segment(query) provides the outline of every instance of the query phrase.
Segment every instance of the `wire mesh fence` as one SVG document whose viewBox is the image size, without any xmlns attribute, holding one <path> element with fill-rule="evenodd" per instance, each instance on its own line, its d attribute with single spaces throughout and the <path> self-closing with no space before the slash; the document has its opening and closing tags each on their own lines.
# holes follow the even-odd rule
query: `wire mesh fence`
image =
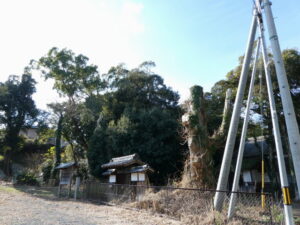
<svg viewBox="0 0 300 225">
<path fill-rule="evenodd" d="M 179 188 L 164 186 L 143 186 L 119 184 L 111 184 L 92 181 L 93 182 L 86 182 L 82 191 L 85 198 L 90 200 L 121 205 L 128 207 L 148 210 L 159 213 L 163 213 L 179 219 L 185 222 L 185 224 L 247 224 L 281 224 L 281 212 L 278 207 L 274 207 L 272 195 L 265 194 L 265 205 L 262 209 L 261 197 L 261 193 L 253 193 L 239 192 L 233 193 L 225 191 L 221 193 L 222 210 L 215 210 L 213 201 L 217 190 L 207 190 L 187 188 Z M 235 194 L 235 204 L 234 211 L 228 220 L 228 212 L 231 194 Z"/>
<path fill-rule="evenodd" d="M 48 189 L 52 189 L 52 192 L 55 193 L 56 196 L 62 198 L 67 198 L 82 199 L 86 199 L 86 186 L 85 184 L 81 184 L 78 188 L 76 191 L 76 189 L 76 185 L 70 185 L 72 186 L 66 185 L 61 185 L 60 190 L 59 192 L 59 188 L 57 186 L 53 187 L 47 187 Z M 76 196 L 75 193 L 75 191 L 76 192 Z"/>
</svg>

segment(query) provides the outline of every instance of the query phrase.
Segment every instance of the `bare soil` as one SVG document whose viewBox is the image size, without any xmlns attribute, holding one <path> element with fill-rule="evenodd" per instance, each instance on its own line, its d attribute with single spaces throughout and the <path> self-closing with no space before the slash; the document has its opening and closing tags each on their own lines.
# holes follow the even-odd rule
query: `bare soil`
<svg viewBox="0 0 300 225">
<path fill-rule="evenodd" d="M 108 225 L 178 225 L 182 224 L 181 222 L 161 215 L 154 214 L 144 211 L 139 211 L 104 205 L 95 204 L 88 202 L 76 201 L 58 198 L 50 191 L 44 188 L 26 187 L 15 187 L 5 184 L 0 184 L 0 224 L 3 225 L 97 225 L 99 224 Z"/>
</svg>

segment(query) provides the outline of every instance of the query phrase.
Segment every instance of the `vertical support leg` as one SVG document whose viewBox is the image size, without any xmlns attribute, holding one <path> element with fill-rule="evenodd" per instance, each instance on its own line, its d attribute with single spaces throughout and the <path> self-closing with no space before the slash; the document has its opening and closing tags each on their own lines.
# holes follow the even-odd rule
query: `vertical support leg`
<svg viewBox="0 0 300 225">
<path fill-rule="evenodd" d="M 243 126 L 241 138 L 236 166 L 233 183 L 231 196 L 230 197 L 230 202 L 227 217 L 230 218 L 233 216 L 235 207 L 236 199 L 236 193 L 238 189 L 238 185 L 240 176 L 243 157 L 247 132 L 249 119 L 250 110 L 252 97 L 253 95 L 253 91 L 255 80 L 256 71 L 258 58 L 259 56 L 260 44 L 261 40 L 259 39 L 258 41 L 255 58 L 253 63 L 253 67 L 250 84 L 248 96 L 245 116 Z"/>
<path fill-rule="evenodd" d="M 293 161 L 296 179 L 298 190 L 298 194 L 300 194 L 300 138 L 299 129 L 296 118 L 293 103 L 291 97 L 289 86 L 285 69 L 283 62 L 282 56 L 277 33 L 272 12 L 271 7 L 271 3 L 267 0 L 263 0 L 264 8 L 271 46 L 272 51 L 273 55 L 277 78 L 279 86 L 280 93 L 283 109 L 288 135 L 289 143 Z"/>
<path fill-rule="evenodd" d="M 286 170 L 286 167 L 284 159 L 282 144 L 278 120 L 273 92 L 272 82 L 268 65 L 268 55 L 266 45 L 265 43 L 264 30 L 262 23 L 259 24 L 262 41 L 262 49 L 266 80 L 269 100 L 271 115 L 272 119 L 273 131 L 275 142 L 277 157 L 281 184 L 284 200 L 284 207 L 285 225 L 294 225 L 293 213 L 289 191 L 289 187 Z"/>
<path fill-rule="evenodd" d="M 229 175 L 230 167 L 232 159 L 233 150 L 235 143 L 238 126 L 241 110 L 242 103 L 249 70 L 249 67 L 251 59 L 254 42 L 256 32 L 257 24 L 255 15 L 253 15 L 252 22 L 248 39 L 248 42 L 245 55 L 241 74 L 235 102 L 230 124 L 228 135 L 224 152 L 221 168 L 218 180 L 217 189 L 216 194 L 214 200 L 214 208 L 219 211 L 223 210 L 222 209 L 224 197 L 224 193 L 219 191 L 226 189 Z"/>
</svg>

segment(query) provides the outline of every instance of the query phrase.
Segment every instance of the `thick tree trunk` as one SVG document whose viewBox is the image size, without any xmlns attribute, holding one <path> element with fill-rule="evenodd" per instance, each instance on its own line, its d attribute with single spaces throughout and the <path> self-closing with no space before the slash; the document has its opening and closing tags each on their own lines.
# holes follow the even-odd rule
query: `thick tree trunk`
<svg viewBox="0 0 300 225">
<path fill-rule="evenodd" d="M 6 151 L 4 155 L 4 163 L 3 161 L 4 167 L 4 172 L 6 176 L 11 177 L 12 175 L 12 153 L 11 149 L 10 149 Z"/>
<path fill-rule="evenodd" d="M 13 153 L 18 150 L 19 146 L 18 145 L 20 141 L 19 137 L 19 133 L 21 126 L 17 124 L 16 126 L 9 126 L 6 131 L 5 139 L 4 144 L 5 142 L 4 163 L 4 174 L 5 172 L 6 176 L 11 177 L 13 174 L 12 167 Z"/>
<path fill-rule="evenodd" d="M 208 148 L 208 136 L 206 119 L 205 114 L 204 102 L 203 91 L 202 87 L 198 86 L 194 86 L 190 89 L 191 91 L 191 99 L 188 105 L 188 111 L 183 117 L 183 125 L 185 126 L 187 135 L 187 139 L 189 150 L 189 158 L 186 162 L 185 168 L 185 172 L 183 176 L 182 183 L 183 186 L 196 187 L 209 187 L 213 184 L 213 180 L 211 164 L 211 154 Z"/>
</svg>

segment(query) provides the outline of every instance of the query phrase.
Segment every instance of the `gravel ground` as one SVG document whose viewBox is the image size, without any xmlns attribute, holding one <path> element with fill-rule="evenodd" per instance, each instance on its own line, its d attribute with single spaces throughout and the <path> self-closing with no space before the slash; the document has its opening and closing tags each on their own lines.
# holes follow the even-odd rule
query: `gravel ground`
<svg viewBox="0 0 300 225">
<path fill-rule="evenodd" d="M 168 225 L 180 225 L 180 222 L 160 215 L 154 215 L 148 212 L 142 211 L 138 211 L 120 208 L 114 206 L 98 205 L 87 202 L 83 202 L 57 199 L 52 193 L 44 189 L 28 187 L 19 187 L 15 188 L 11 186 L 5 186 L 0 184 L 0 224 L 3 225 L 81 225 L 94 225 L 98 224 L 109 225 Z"/>
</svg>

